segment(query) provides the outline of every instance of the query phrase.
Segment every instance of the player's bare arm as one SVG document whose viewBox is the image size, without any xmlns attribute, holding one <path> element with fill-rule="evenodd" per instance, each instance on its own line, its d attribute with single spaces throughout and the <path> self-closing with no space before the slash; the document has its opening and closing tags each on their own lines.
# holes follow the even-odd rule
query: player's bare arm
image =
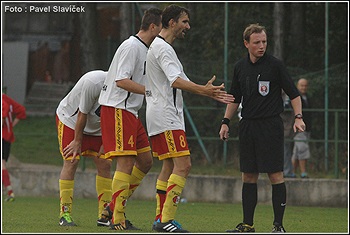
<svg viewBox="0 0 350 235">
<path fill-rule="evenodd" d="M 116 85 L 121 88 L 128 91 L 136 94 L 140 94 L 144 95 L 145 93 L 145 86 L 140 84 L 133 81 L 128 78 L 127 78 L 120 80 L 116 81 Z"/>
<path fill-rule="evenodd" d="M 208 82 L 206 85 L 201 85 L 194 83 L 195 82 L 185 80 L 179 77 L 173 82 L 172 87 L 187 91 L 196 94 L 206 96 L 213 98 L 213 99 L 226 104 L 233 103 L 234 99 L 233 95 L 227 93 L 224 89 L 225 89 L 224 84 L 222 84 L 219 86 L 215 86 L 212 84 L 213 82 L 216 78 L 215 74 Z"/>
<path fill-rule="evenodd" d="M 17 125 L 20 120 L 20 119 L 16 117 L 13 122 L 12 124 L 14 128 L 16 125 Z"/>
</svg>

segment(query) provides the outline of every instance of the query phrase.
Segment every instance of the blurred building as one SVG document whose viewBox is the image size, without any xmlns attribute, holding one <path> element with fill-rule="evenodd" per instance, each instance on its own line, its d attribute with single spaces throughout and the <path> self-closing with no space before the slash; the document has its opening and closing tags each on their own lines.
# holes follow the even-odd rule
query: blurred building
<svg viewBox="0 0 350 235">
<path fill-rule="evenodd" d="M 116 48 L 125 37 L 139 29 L 140 15 L 147 6 L 136 3 L 110 2 L 106 3 L 90 2 L 83 3 L 77 2 L 2 2 L 3 7 L 2 22 L 3 58 L 2 89 L 23 104 L 26 96 L 35 82 L 68 83 L 75 83 L 84 72 L 80 63 L 82 51 L 84 47 L 81 32 L 84 27 L 89 27 L 93 24 L 85 21 L 83 14 L 92 13 L 97 35 L 95 45 L 97 45 L 98 57 L 102 69 L 107 70 Z M 93 12 L 74 12 L 73 7 L 86 11 L 87 4 L 94 4 Z M 57 13 L 58 7 L 64 10 Z"/>
</svg>

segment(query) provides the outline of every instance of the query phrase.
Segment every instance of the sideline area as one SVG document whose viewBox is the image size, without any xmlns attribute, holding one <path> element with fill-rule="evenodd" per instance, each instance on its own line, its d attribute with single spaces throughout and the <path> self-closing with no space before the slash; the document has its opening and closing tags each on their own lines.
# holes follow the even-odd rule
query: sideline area
<svg viewBox="0 0 350 235">
<path fill-rule="evenodd" d="M 298 178 L 294 179 L 286 178 L 287 195 L 287 204 L 295 206 L 341 207 L 348 207 L 348 180 L 338 179 L 317 179 L 313 178 L 303 179 Z M 59 195 L 59 185 L 58 183 L 61 167 L 57 166 L 38 164 L 30 164 L 22 163 L 12 156 L 9 158 L 8 167 L 12 185 L 16 196 L 55 196 Z M 237 177 L 221 176 L 189 175 L 182 195 L 187 201 L 208 202 L 241 203 L 241 189 L 242 185 L 241 178 Z M 92 169 L 87 169 L 83 172 L 79 167 L 75 177 L 75 184 L 74 195 L 78 198 L 96 198 L 95 183 L 96 170 Z M 133 196 L 135 199 L 146 200 L 151 200 L 155 198 L 155 184 L 158 173 L 151 172 L 147 174 Z M 258 182 L 258 203 L 271 203 L 271 186 L 268 179 L 261 177 Z"/>
</svg>

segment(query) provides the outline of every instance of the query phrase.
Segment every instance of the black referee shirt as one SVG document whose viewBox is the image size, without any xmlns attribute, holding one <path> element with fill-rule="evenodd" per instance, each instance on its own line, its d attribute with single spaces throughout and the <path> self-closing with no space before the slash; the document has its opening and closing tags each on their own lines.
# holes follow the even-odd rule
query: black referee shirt
<svg viewBox="0 0 350 235">
<path fill-rule="evenodd" d="M 253 64 L 249 59 L 249 55 L 245 58 L 240 59 L 234 66 L 234 72 L 230 92 L 235 98 L 235 103 L 242 103 L 242 110 L 241 112 L 242 118 L 251 119 L 265 118 L 277 115 L 283 112 L 284 109 L 281 91 L 282 88 L 291 100 L 299 96 L 299 92 L 282 61 L 272 56 L 265 53 L 266 54 Z"/>
</svg>

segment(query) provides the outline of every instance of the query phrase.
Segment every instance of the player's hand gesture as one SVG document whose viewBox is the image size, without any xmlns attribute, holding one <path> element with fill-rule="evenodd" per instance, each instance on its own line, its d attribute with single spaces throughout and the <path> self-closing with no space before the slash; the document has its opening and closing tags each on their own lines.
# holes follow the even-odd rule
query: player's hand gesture
<svg viewBox="0 0 350 235">
<path fill-rule="evenodd" d="M 207 91 L 208 91 L 207 95 L 217 101 L 227 104 L 234 102 L 235 97 L 234 99 L 233 95 L 229 94 L 225 91 L 225 87 L 223 82 L 220 86 L 214 86 L 213 83 L 215 81 L 216 77 L 214 74 L 213 77 L 209 80 L 205 86 Z"/>
</svg>

